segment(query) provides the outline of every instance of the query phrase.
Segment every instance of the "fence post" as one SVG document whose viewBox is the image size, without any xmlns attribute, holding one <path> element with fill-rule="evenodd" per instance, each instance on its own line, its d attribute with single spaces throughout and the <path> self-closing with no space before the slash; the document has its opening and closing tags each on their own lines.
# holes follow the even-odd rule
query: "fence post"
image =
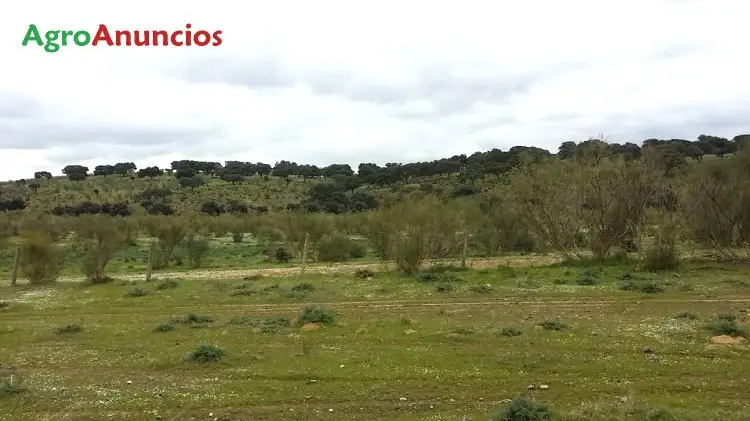
<svg viewBox="0 0 750 421">
<path fill-rule="evenodd" d="M 153 239 L 152 238 L 149 249 L 148 261 L 146 279 L 147 282 L 151 280 L 153 268 L 153 258 L 155 243 Z"/>
<path fill-rule="evenodd" d="M 306 233 L 305 235 L 302 254 L 301 272 L 301 276 L 305 274 L 307 259 L 308 247 L 309 237 L 309 233 Z"/>
<path fill-rule="evenodd" d="M 461 262 L 461 266 L 462 268 L 466 268 L 467 251 L 468 247 L 468 234 L 466 229 L 464 229 L 463 236 L 463 246 Z"/>
<path fill-rule="evenodd" d="M 19 267 L 20 259 L 20 247 L 16 247 L 14 257 L 12 270 L 11 275 L 11 286 L 15 286 L 17 281 L 18 265 Z"/>
</svg>

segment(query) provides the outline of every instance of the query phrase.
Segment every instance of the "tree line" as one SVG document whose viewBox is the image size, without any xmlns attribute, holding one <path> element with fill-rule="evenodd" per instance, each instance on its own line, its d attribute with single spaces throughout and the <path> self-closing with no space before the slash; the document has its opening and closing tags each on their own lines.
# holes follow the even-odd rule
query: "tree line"
<svg viewBox="0 0 750 421">
<path fill-rule="evenodd" d="M 146 235 L 155 241 L 155 268 L 165 267 L 174 261 L 176 250 L 184 247 L 184 257 L 195 266 L 210 250 L 210 237 L 231 234 L 234 241 L 242 242 L 245 235 L 252 235 L 264 254 L 279 262 L 301 257 L 305 238 L 309 238 L 313 259 L 343 260 L 362 253 L 353 245 L 351 235 L 360 235 L 381 260 L 393 261 L 404 274 L 418 273 L 426 259 L 452 257 L 465 246 L 480 255 L 495 256 L 508 252 L 553 252 L 569 260 L 635 259 L 644 270 L 675 270 L 681 263 L 680 247 L 705 250 L 717 259 L 748 262 L 750 258 L 750 147 L 742 147 L 726 157 L 694 163 L 690 171 L 664 171 L 664 149 L 647 146 L 638 160 L 613 156 L 604 142 L 588 142 L 567 159 L 546 159 L 539 162 L 522 162 L 487 192 L 458 199 L 422 192 L 405 201 L 355 213 L 293 212 L 251 212 L 240 204 L 208 203 L 201 212 L 182 215 L 142 215 L 120 216 L 105 212 L 77 216 L 25 215 L 14 212 L 0 213 L 0 237 L 20 237 L 23 274 L 39 283 L 55 278 L 66 242 L 76 245 L 84 257 L 84 273 L 95 282 L 106 278 L 105 265 L 122 248 L 134 243 L 138 235 Z"/>
<path fill-rule="evenodd" d="M 69 165 L 63 168 L 62 173 L 73 181 L 83 181 L 90 175 L 154 178 L 167 173 L 179 179 L 195 177 L 200 174 L 220 178 L 231 183 L 239 183 L 252 176 L 286 178 L 290 177 L 311 178 L 357 177 L 361 183 L 383 186 L 399 182 L 409 182 L 412 177 L 443 176 L 454 173 L 463 173 L 468 181 L 486 175 L 502 175 L 518 165 L 522 158 L 534 160 L 554 155 L 548 151 L 537 147 L 515 146 L 506 151 L 498 149 L 468 155 L 463 154 L 431 161 L 408 163 L 388 163 L 382 166 L 372 163 L 360 163 L 356 171 L 347 164 L 333 164 L 323 167 L 282 160 L 272 165 L 260 162 L 226 161 L 223 165 L 218 162 L 187 160 L 173 161 L 166 170 L 155 166 L 138 169 L 132 161 L 96 166 L 93 171 L 82 165 Z M 724 156 L 736 152 L 742 144 L 750 141 L 750 134 L 742 134 L 730 139 L 708 135 L 701 135 L 694 141 L 682 139 L 646 139 L 641 146 L 634 143 L 607 143 L 607 154 L 638 160 L 646 148 L 659 148 L 664 155 L 665 165 L 671 169 L 680 166 L 685 159 L 701 160 L 704 155 Z M 603 142 L 603 139 L 590 139 L 579 143 L 570 141 L 562 143 L 555 155 L 562 159 L 572 158 L 592 143 Z M 52 177 L 48 171 L 39 171 L 34 174 L 34 179 L 48 179 Z"/>
</svg>

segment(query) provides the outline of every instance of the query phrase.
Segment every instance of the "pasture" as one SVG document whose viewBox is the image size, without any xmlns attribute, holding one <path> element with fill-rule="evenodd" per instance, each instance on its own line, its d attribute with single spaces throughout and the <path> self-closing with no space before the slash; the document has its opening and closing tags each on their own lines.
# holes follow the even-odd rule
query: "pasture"
<svg viewBox="0 0 750 421">
<path fill-rule="evenodd" d="M 376 420 L 486 420 L 520 394 L 552 407 L 566 420 L 750 420 L 750 350 L 740 337 L 735 344 L 714 344 L 711 339 L 732 327 L 744 329 L 750 315 L 750 267 L 689 260 L 676 272 L 640 273 L 630 264 L 561 264 L 542 254 L 470 261 L 467 270 L 442 264 L 408 277 L 381 263 L 310 266 L 304 276 L 294 267 L 285 270 L 225 268 L 155 273 L 150 283 L 115 264 L 119 272 L 109 271 L 115 282 L 97 285 L 76 281 L 0 288 L 0 368 L 17 367 L 13 385 L 4 377 L 0 418 L 10 420 Z"/>
</svg>

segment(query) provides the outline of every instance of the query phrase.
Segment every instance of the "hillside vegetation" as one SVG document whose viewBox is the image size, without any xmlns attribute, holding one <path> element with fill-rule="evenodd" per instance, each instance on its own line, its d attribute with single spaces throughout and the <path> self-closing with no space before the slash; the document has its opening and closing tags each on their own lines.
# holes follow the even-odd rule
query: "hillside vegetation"
<svg viewBox="0 0 750 421">
<path fill-rule="evenodd" d="M 176 161 L 166 170 L 123 163 L 88 168 L 69 164 L 60 178 L 40 170 L 33 179 L 8 182 L 0 186 L 0 277 L 11 281 L 0 289 L 0 413 L 13 419 L 126 420 L 364 419 L 422 420 L 489 419 L 511 421 L 746 420 L 750 393 L 748 333 L 750 293 L 750 135 L 729 139 L 701 135 L 695 143 L 678 139 L 619 145 L 596 140 L 563 143 L 556 154 L 534 148 L 519 147 L 420 163 L 376 165 L 314 167 L 287 162 L 264 163 Z"/>
</svg>

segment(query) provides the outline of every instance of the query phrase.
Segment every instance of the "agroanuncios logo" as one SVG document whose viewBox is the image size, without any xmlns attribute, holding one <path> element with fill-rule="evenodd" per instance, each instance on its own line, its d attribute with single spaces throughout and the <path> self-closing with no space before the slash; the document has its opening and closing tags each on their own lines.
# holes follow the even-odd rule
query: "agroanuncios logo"
<svg viewBox="0 0 750 421">
<path fill-rule="evenodd" d="M 45 52 L 53 53 L 59 51 L 63 46 L 73 45 L 81 47 L 92 46 L 150 46 L 154 47 L 169 46 L 179 47 L 184 46 L 219 46 L 222 42 L 220 29 L 211 32 L 204 30 L 192 30 L 192 25 L 188 23 L 183 30 L 115 30 L 111 32 L 105 24 L 100 24 L 94 35 L 85 30 L 47 30 L 43 36 L 35 24 L 30 24 L 22 43 L 24 47 L 32 43 L 44 48 Z"/>
</svg>

